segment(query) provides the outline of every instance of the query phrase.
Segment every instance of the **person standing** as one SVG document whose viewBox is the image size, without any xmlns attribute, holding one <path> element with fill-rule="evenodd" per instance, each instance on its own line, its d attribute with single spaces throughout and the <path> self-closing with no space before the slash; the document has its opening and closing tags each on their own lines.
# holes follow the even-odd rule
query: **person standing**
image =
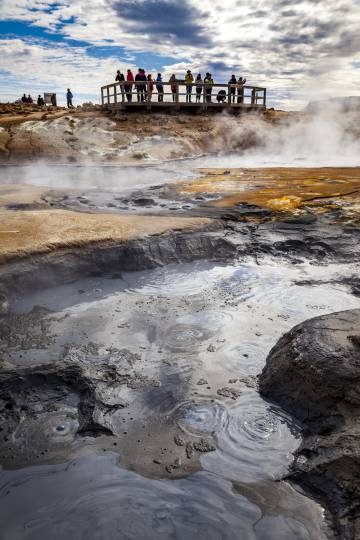
<svg viewBox="0 0 360 540">
<path fill-rule="evenodd" d="M 141 69 L 140 71 L 140 75 L 139 79 L 140 83 L 140 94 L 141 98 L 140 100 L 141 102 L 145 102 L 146 101 L 147 91 L 147 85 L 148 87 L 147 81 L 147 77 L 144 69 Z"/>
<path fill-rule="evenodd" d="M 66 95 L 67 103 L 67 107 L 69 108 L 73 108 L 73 102 L 72 104 L 73 95 L 70 89 L 68 87 Z"/>
<path fill-rule="evenodd" d="M 27 98 L 25 92 L 21 99 L 22 103 L 26 103 L 27 102 Z"/>
<path fill-rule="evenodd" d="M 211 73 L 207 72 L 205 78 L 204 77 L 205 90 L 206 98 L 206 102 L 211 102 L 212 86 L 214 83 Z"/>
<path fill-rule="evenodd" d="M 158 102 L 163 102 L 164 91 L 162 82 L 162 78 L 161 73 L 158 73 L 156 80 L 156 87 L 158 94 Z"/>
<path fill-rule="evenodd" d="M 147 79 L 147 98 L 148 102 L 151 102 L 152 95 L 154 87 L 154 82 L 151 74 L 148 74 Z"/>
<path fill-rule="evenodd" d="M 119 69 L 118 71 L 117 69 L 117 75 L 116 73 L 115 81 L 121 83 L 125 81 L 125 77 L 124 76 Z"/>
<path fill-rule="evenodd" d="M 196 102 L 200 103 L 201 97 L 203 86 L 203 81 L 200 73 L 199 73 L 196 78 L 195 84 L 196 86 Z"/>
<path fill-rule="evenodd" d="M 172 74 L 169 80 L 169 82 L 171 86 L 172 98 L 173 102 L 176 102 L 177 98 L 177 82 L 175 74 Z"/>
<path fill-rule="evenodd" d="M 233 74 L 230 79 L 228 83 L 228 84 L 232 86 L 229 87 L 229 103 L 235 103 L 236 84 L 237 84 L 236 76 Z"/>
<path fill-rule="evenodd" d="M 141 70 L 139 67 L 138 72 L 135 76 L 135 86 L 137 94 L 137 101 L 140 102 L 141 98 L 141 94 L 142 88 L 141 84 L 137 84 L 141 79 Z"/>
<path fill-rule="evenodd" d="M 244 78 L 240 76 L 237 82 L 237 93 L 238 95 L 237 99 L 237 103 L 243 103 L 244 101 L 244 86 L 246 83 L 246 78 Z"/>
<path fill-rule="evenodd" d="M 186 101 L 187 103 L 191 103 L 192 85 L 192 84 L 194 80 L 193 76 L 190 70 L 187 70 L 187 72 L 185 76 L 186 90 Z"/>
<path fill-rule="evenodd" d="M 127 71 L 127 77 L 126 79 L 127 83 L 124 88 L 125 88 L 125 91 L 127 99 L 128 102 L 132 102 L 132 86 L 134 81 L 134 77 L 132 72 L 129 68 Z"/>
<path fill-rule="evenodd" d="M 117 75 L 116 73 L 115 81 L 119 83 L 122 97 L 122 101 L 124 101 L 124 84 L 125 78 L 123 74 L 122 74 L 120 70 L 117 70 Z M 115 89 L 115 94 L 116 92 L 116 87 Z"/>
<path fill-rule="evenodd" d="M 137 74 L 135 77 L 135 84 L 137 92 L 137 101 L 139 102 L 143 102 L 145 101 L 145 97 L 147 82 L 146 73 L 145 75 L 145 70 L 141 68 L 140 67 Z"/>
</svg>

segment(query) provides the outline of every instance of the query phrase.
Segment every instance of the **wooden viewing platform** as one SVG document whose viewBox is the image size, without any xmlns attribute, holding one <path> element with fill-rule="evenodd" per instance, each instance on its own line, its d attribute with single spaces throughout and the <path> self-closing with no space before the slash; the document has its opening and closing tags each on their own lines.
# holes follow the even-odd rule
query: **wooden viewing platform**
<svg viewBox="0 0 360 540">
<path fill-rule="evenodd" d="M 148 82 L 138 81 L 132 83 L 124 81 L 114 83 L 101 87 L 101 102 L 104 108 L 118 110 L 135 110 L 142 108 L 147 110 L 168 108 L 178 110 L 197 110 L 205 111 L 209 109 L 219 110 L 228 109 L 235 111 L 261 109 L 266 109 L 266 88 L 254 86 L 233 84 L 218 83 L 210 85 L 205 83 L 201 83 L 202 93 L 197 97 L 195 82 L 192 86 L 191 100 L 190 102 L 186 83 L 182 82 L 171 83 L 165 82 L 161 83 L 163 91 L 157 89 L 157 85 L 154 80 L 153 93 L 149 92 Z M 224 101 L 219 102 L 217 98 L 220 90 Z"/>
</svg>

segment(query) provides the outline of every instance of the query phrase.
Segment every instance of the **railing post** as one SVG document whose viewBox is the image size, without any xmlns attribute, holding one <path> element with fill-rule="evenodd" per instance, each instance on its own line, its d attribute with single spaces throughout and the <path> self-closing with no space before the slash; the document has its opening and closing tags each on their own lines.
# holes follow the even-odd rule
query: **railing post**
<svg viewBox="0 0 360 540">
<path fill-rule="evenodd" d="M 176 103 L 179 103 L 179 84 L 180 83 L 176 82 Z"/>
<path fill-rule="evenodd" d="M 263 95 L 263 106 L 266 107 L 266 88 L 264 88 Z"/>
<path fill-rule="evenodd" d="M 110 90 L 108 85 L 107 88 L 107 103 L 110 104 Z"/>
<path fill-rule="evenodd" d="M 103 107 L 104 104 L 104 100 L 103 87 L 101 87 L 101 101 Z"/>
<path fill-rule="evenodd" d="M 117 104 L 117 86 L 115 83 L 114 88 L 114 104 Z"/>
</svg>

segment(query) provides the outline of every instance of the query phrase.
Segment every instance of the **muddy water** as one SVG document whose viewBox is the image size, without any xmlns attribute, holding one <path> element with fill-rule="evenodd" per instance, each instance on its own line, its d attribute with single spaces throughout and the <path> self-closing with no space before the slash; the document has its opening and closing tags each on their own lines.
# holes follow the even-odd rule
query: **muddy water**
<svg viewBox="0 0 360 540">
<path fill-rule="evenodd" d="M 54 458 L 41 458 L 41 464 L 28 463 L 2 471 L 0 477 L 0 518 L 2 539 L 119 539 L 189 538 L 224 539 L 323 539 L 323 512 L 320 506 L 280 479 L 285 475 L 300 440 L 300 426 L 278 407 L 262 399 L 256 389 L 256 376 L 264 364 L 267 353 L 281 335 L 295 324 L 313 316 L 359 306 L 359 299 L 338 281 L 357 272 L 355 266 L 276 265 L 270 261 L 259 266 L 251 263 L 224 266 L 207 263 L 176 265 L 149 271 L 92 278 L 13 299 L 12 310 L 17 313 L 31 313 L 35 305 L 47 308 L 52 341 L 46 349 L 19 354 L 13 351 L 10 356 L 14 364 L 29 365 L 33 362 L 55 362 L 66 344 L 81 345 L 91 342 L 102 348 L 117 350 L 125 347 L 138 358 L 142 375 L 159 383 L 139 395 L 138 390 L 126 389 L 127 409 L 114 419 L 111 428 L 118 436 L 117 448 L 85 440 L 83 448 L 73 451 L 72 445 L 77 436 L 77 424 L 69 412 L 75 404 L 69 401 L 63 410 L 49 413 L 38 422 L 24 421 L 20 429 L 23 442 L 37 446 L 46 437 L 63 450 Z M 164 467 L 173 460 L 173 432 L 195 441 L 204 438 L 214 441 L 217 450 L 200 454 L 200 463 L 191 471 L 187 471 L 185 450 L 179 462 L 180 478 L 173 479 Z"/>
</svg>

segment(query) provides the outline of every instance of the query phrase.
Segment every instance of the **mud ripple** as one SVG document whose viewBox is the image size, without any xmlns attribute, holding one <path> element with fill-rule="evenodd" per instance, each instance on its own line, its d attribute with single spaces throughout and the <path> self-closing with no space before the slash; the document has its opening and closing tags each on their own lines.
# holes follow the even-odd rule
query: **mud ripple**
<svg viewBox="0 0 360 540">
<path fill-rule="evenodd" d="M 57 411 L 40 414 L 32 417 L 28 417 L 24 422 L 20 423 L 14 435 L 17 444 L 23 446 L 40 446 L 41 442 L 51 444 L 67 444 L 74 439 L 78 431 L 79 425 L 76 416 L 76 409 L 70 409 L 67 411 Z"/>
<path fill-rule="evenodd" d="M 201 326 L 197 325 L 177 324 L 167 329 L 164 338 L 164 346 L 175 352 L 186 351 L 191 352 L 204 341 L 210 338 L 211 335 L 209 331 Z"/>
<path fill-rule="evenodd" d="M 193 404 L 188 402 L 181 405 L 175 412 L 176 423 L 181 430 L 192 436 L 199 436 L 205 433 L 215 435 L 220 432 L 228 429 L 228 425 L 229 419 L 227 409 L 218 403 L 210 403 L 206 402 Z"/>
<path fill-rule="evenodd" d="M 226 476 L 234 478 L 236 476 L 243 481 L 251 481 L 255 479 L 273 478 L 279 476 L 284 472 L 291 461 L 291 453 L 297 447 L 300 430 L 299 426 L 278 407 L 268 404 L 253 390 L 247 390 L 235 404 L 227 409 L 228 418 L 226 422 L 220 425 L 221 430 L 217 432 L 218 450 L 216 457 L 205 457 L 206 468 L 210 468 Z"/>
</svg>

